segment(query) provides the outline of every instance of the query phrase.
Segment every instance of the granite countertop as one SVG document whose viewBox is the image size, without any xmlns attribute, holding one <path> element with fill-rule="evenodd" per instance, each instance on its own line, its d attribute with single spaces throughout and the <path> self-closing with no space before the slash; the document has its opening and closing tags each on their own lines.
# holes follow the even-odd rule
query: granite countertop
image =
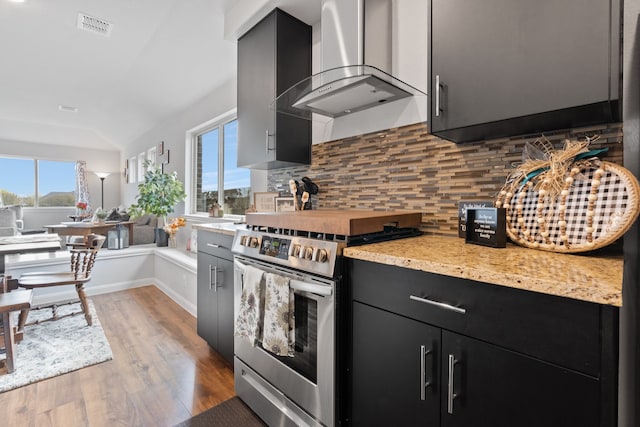
<svg viewBox="0 0 640 427">
<path fill-rule="evenodd" d="M 239 224 L 231 222 L 217 222 L 213 223 L 195 223 L 191 225 L 193 229 L 219 233 L 221 234 L 234 235 L 236 230 L 241 229 L 246 229 L 246 224 L 243 223 Z"/>
<path fill-rule="evenodd" d="M 346 257 L 418 270 L 542 293 L 613 306 L 622 306 L 622 286 L 623 264 L 622 256 L 571 255 L 530 249 L 510 244 L 504 250 L 464 243 L 464 239 L 435 236 L 421 236 L 419 237 L 345 248 L 343 253 Z"/>
</svg>

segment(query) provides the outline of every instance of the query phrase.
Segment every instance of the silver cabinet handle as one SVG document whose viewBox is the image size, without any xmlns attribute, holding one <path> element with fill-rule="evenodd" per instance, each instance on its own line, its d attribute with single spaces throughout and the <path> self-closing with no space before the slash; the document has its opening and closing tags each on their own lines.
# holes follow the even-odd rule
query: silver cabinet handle
<svg viewBox="0 0 640 427">
<path fill-rule="evenodd" d="M 270 134 L 268 129 L 264 132 L 266 132 L 265 143 L 266 141 L 266 153 L 268 156 L 269 152 L 270 151 L 275 150 L 275 145 L 274 143 L 274 148 L 270 148 L 269 145 L 269 138 L 275 136 L 275 134 L 271 133 Z"/>
<path fill-rule="evenodd" d="M 218 282 L 218 272 L 222 272 L 222 270 L 217 267 L 210 264 L 209 267 L 209 276 L 210 290 L 213 289 L 215 293 L 216 291 L 217 293 L 217 288 L 219 287 Z M 212 275 L 212 271 L 213 273 L 213 278 Z"/>
<path fill-rule="evenodd" d="M 425 345 L 420 345 L 420 363 L 421 368 L 420 379 L 421 382 L 420 387 L 421 392 L 420 395 L 420 400 L 426 400 L 426 389 L 432 385 L 431 381 L 427 380 L 427 370 L 426 357 L 431 354 L 432 354 L 432 350 L 427 350 Z"/>
<path fill-rule="evenodd" d="M 466 309 L 458 307 L 448 304 L 435 301 L 428 299 L 423 298 L 412 295 L 410 295 L 410 300 L 411 300 L 431 305 L 444 309 L 456 312 L 462 314 L 466 314 Z"/>
<path fill-rule="evenodd" d="M 230 249 L 222 245 L 210 243 L 207 243 L 208 248 L 209 247 L 215 248 Z"/>
<path fill-rule="evenodd" d="M 217 292 L 218 284 L 218 272 L 219 270 L 217 266 L 215 266 L 214 268 L 213 266 L 214 278 L 214 284 L 213 286 L 214 292 Z"/>
<path fill-rule="evenodd" d="M 453 414 L 454 408 L 454 400 L 457 396 L 454 390 L 454 374 L 455 366 L 458 362 L 452 354 L 449 354 L 448 359 L 448 378 L 447 401 L 447 411 L 449 414 Z"/>
<path fill-rule="evenodd" d="M 435 116 L 438 117 L 440 116 L 440 87 L 441 89 L 440 80 L 440 76 L 436 74 L 435 79 Z"/>
</svg>

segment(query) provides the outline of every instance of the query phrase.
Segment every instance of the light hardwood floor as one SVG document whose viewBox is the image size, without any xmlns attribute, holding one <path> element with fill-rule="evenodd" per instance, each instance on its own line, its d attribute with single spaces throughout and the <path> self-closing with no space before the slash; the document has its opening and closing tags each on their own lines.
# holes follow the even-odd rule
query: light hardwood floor
<svg viewBox="0 0 640 427">
<path fill-rule="evenodd" d="M 233 372 L 230 366 L 197 335 L 195 319 L 153 285 L 139 288 L 91 297 L 114 355 L 113 360 L 0 394 L 0 425 L 16 427 L 133 426 L 172 426 L 217 404 L 234 396 Z"/>
</svg>

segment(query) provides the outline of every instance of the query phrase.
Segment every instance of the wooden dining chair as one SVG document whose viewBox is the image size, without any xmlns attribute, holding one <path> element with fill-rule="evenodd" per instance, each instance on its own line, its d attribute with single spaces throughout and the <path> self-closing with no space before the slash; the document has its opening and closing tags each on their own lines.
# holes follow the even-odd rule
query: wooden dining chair
<svg viewBox="0 0 640 427">
<path fill-rule="evenodd" d="M 105 240 L 105 236 L 93 234 L 89 234 L 86 238 L 86 244 L 82 247 L 68 250 L 71 254 L 70 271 L 66 272 L 41 272 L 25 273 L 20 276 L 18 280 L 18 286 L 27 289 L 32 289 L 56 286 L 74 285 L 80 301 L 82 310 L 88 325 L 92 326 L 92 319 L 89 310 L 84 286 L 91 278 L 91 272 L 93 267 L 99 250 L 102 246 Z M 17 328 L 21 331 L 26 323 L 29 310 L 23 310 L 20 314 Z M 57 320 L 61 318 L 71 316 L 80 312 L 71 313 L 64 316 L 58 316 L 57 311 L 57 305 L 51 306 L 53 312 L 53 316 L 50 320 Z"/>
</svg>

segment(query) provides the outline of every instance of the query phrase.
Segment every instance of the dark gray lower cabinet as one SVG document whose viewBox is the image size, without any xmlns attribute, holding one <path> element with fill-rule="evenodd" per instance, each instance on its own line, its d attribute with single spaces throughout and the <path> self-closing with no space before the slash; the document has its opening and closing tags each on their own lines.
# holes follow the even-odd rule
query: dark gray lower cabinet
<svg viewBox="0 0 640 427">
<path fill-rule="evenodd" d="M 440 381 L 437 374 L 439 369 L 440 329 L 354 301 L 353 308 L 353 356 L 352 421 L 354 426 L 411 426 L 440 425 Z M 424 368 L 424 377 L 420 374 Z"/>
<path fill-rule="evenodd" d="M 442 387 L 441 400 L 442 426 L 510 427 L 569 426 L 599 426 L 599 401 L 600 385 L 598 379 L 560 367 L 474 339 L 443 330 L 442 335 L 441 370 L 440 381 Z"/>
<path fill-rule="evenodd" d="M 618 309 L 588 303 L 373 263 L 350 260 L 351 294 L 351 336 L 350 385 L 348 418 L 353 426 L 426 426 L 519 427 L 616 426 L 616 400 Z M 540 358 L 552 354 L 554 346 L 560 351 L 581 356 Z M 540 316 L 555 324 L 555 330 L 547 329 Z M 556 343 L 563 339 L 569 344 L 561 350 Z M 578 330 L 583 330 L 587 336 L 578 338 Z M 434 305 L 424 300 L 433 300 L 444 305 Z"/>
<path fill-rule="evenodd" d="M 214 349 L 228 361 L 233 364 L 233 291 L 234 281 L 232 255 L 230 251 L 230 236 L 200 231 L 198 241 L 197 302 L 197 332 Z"/>
</svg>

